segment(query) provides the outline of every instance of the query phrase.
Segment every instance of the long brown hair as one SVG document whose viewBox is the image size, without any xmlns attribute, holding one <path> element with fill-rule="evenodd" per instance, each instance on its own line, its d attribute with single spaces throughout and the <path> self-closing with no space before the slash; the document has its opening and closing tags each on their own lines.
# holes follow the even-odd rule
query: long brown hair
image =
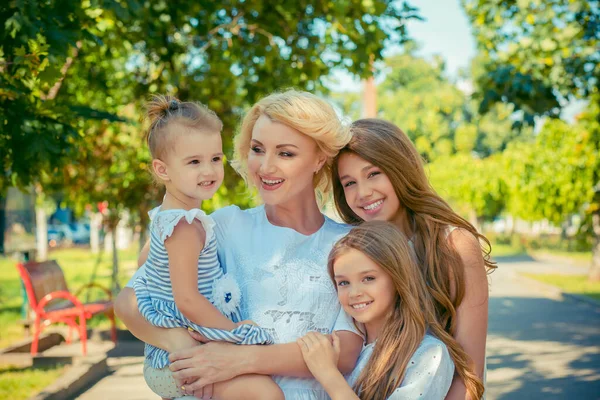
<svg viewBox="0 0 600 400">
<path fill-rule="evenodd" d="M 479 399 L 483 395 L 484 387 L 480 379 L 470 368 L 470 358 L 452 336 L 442 327 L 437 318 L 434 303 L 425 283 L 421 272 L 413 256 L 406 236 L 394 224 L 384 221 L 372 221 L 353 228 L 350 233 L 335 244 L 328 258 L 328 271 L 333 281 L 335 260 L 351 248 L 360 251 L 381 267 L 392 278 L 397 296 L 393 311 L 380 332 L 372 355 L 356 382 L 354 389 L 361 399 L 386 399 L 399 387 L 404 378 L 408 363 L 426 334 L 427 330 L 445 344 L 454 363 L 456 373 L 464 380 L 468 395 L 473 399 Z"/>
<path fill-rule="evenodd" d="M 388 177 L 400 202 L 413 222 L 414 232 L 414 249 L 417 256 L 417 261 L 423 270 L 429 290 L 434 300 L 438 319 L 442 327 L 453 336 L 455 329 L 456 311 L 463 299 L 465 290 L 464 275 L 464 266 L 459 255 L 447 239 L 448 227 L 457 227 L 469 232 L 480 241 L 486 268 L 490 271 L 496 268 L 496 264 L 490 259 L 491 244 L 485 237 L 477 232 L 471 224 L 454 212 L 451 208 L 434 190 L 430 184 L 424 170 L 423 161 L 410 139 L 400 128 L 389 122 L 378 119 L 360 119 L 351 124 L 352 139 L 347 146 L 342 149 L 334 161 L 332 170 L 334 199 L 337 210 L 343 220 L 347 223 L 356 225 L 362 223 L 362 219 L 354 213 L 347 203 L 343 187 L 339 179 L 338 165 L 339 157 L 345 153 L 353 153 L 381 169 Z"/>
</svg>

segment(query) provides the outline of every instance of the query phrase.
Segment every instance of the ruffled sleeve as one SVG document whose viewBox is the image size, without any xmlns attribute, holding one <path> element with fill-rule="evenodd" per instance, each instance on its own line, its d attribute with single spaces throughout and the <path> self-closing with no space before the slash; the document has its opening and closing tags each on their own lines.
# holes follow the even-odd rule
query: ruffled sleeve
<svg viewBox="0 0 600 400">
<path fill-rule="evenodd" d="M 163 242 L 172 235 L 175 227 L 183 218 L 190 224 L 196 219 L 201 222 L 206 233 L 206 239 L 205 243 L 209 243 L 214 236 L 214 231 L 215 223 L 213 219 L 200 209 L 195 208 L 190 210 L 177 209 L 161 211 L 157 209 L 152 210 L 149 214 L 152 220 L 152 229 L 157 235 L 161 242 Z"/>
</svg>

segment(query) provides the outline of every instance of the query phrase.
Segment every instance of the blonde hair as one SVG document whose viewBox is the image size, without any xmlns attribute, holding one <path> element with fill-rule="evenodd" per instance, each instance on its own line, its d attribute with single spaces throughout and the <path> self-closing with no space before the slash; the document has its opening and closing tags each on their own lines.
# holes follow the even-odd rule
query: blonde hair
<svg viewBox="0 0 600 400">
<path fill-rule="evenodd" d="M 403 381 L 408 364 L 428 330 L 445 344 L 455 365 L 455 371 L 464 381 L 470 398 L 479 399 L 483 395 L 484 387 L 478 376 L 473 372 L 470 358 L 459 344 L 443 327 L 437 319 L 435 306 L 420 270 L 412 255 L 408 240 L 398 227 L 389 222 L 381 221 L 371 221 L 356 227 L 334 245 L 328 260 L 328 271 L 333 281 L 335 260 L 350 249 L 359 251 L 371 259 L 392 279 L 396 293 L 396 301 L 393 310 L 378 336 L 373 353 L 355 384 L 354 390 L 361 399 L 387 399 Z"/>
<path fill-rule="evenodd" d="M 258 101 L 248 112 L 243 119 L 240 129 L 234 139 L 234 152 L 232 165 L 250 187 L 247 164 L 253 129 L 257 120 L 263 115 L 274 121 L 284 124 L 315 140 L 319 148 L 327 158 L 326 162 L 314 177 L 313 184 L 319 199 L 324 199 L 331 190 L 331 169 L 334 157 L 350 140 L 349 130 L 344 126 L 332 107 L 329 103 L 310 93 L 291 89 L 281 92 L 276 92 Z"/>
<path fill-rule="evenodd" d="M 355 154 L 382 170 L 389 179 L 402 206 L 406 208 L 407 214 L 414 221 L 414 246 L 418 263 L 423 270 L 430 292 L 434 299 L 440 324 L 452 336 L 455 331 L 456 310 L 461 303 L 465 293 L 464 270 L 463 262 L 447 238 L 447 227 L 457 227 L 467 231 L 480 241 L 486 268 L 490 271 L 497 267 L 490 257 L 491 246 L 487 238 L 477 232 L 473 226 L 453 211 L 450 207 L 432 188 L 425 173 L 421 157 L 408 137 L 400 128 L 389 122 L 378 119 L 360 119 L 351 124 L 352 139 L 346 147 L 342 149 L 334 161 L 333 172 L 334 176 L 333 185 L 334 199 L 337 211 L 345 222 L 351 224 L 360 224 L 363 220 L 353 212 L 346 200 L 343 186 L 339 180 L 338 163 L 340 156 L 345 153 Z"/>
<path fill-rule="evenodd" d="M 173 142 L 174 134 L 173 130 L 167 128 L 175 123 L 187 128 L 191 128 L 205 132 L 221 132 L 223 125 L 216 113 L 209 109 L 205 105 L 194 102 L 181 102 L 177 98 L 166 95 L 153 95 L 150 100 L 146 105 L 146 118 L 149 122 L 149 127 L 146 133 L 146 139 L 152 158 L 159 159 L 163 158 Z"/>
</svg>

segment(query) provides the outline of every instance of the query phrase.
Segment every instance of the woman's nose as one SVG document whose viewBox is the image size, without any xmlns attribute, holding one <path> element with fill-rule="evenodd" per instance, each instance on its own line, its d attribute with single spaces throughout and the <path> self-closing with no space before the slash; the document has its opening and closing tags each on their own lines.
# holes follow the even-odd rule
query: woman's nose
<svg viewBox="0 0 600 400">
<path fill-rule="evenodd" d="M 274 159 L 269 155 L 265 155 L 262 160 L 260 167 L 260 172 L 264 174 L 267 174 L 272 173 L 277 170 L 276 169 L 276 164 Z"/>
</svg>

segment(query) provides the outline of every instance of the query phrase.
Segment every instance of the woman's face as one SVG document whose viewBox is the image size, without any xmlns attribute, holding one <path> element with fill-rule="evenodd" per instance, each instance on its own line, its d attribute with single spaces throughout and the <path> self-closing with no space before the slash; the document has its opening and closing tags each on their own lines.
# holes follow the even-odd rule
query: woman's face
<svg viewBox="0 0 600 400">
<path fill-rule="evenodd" d="M 400 209 L 400 202 L 388 177 L 384 174 L 382 170 L 354 153 L 343 153 L 338 160 L 338 168 L 339 178 L 344 191 L 347 204 L 356 215 L 365 221 L 377 220 L 394 221 L 398 216 Z"/>
<path fill-rule="evenodd" d="M 319 149 L 315 140 L 282 123 L 271 121 L 268 117 L 263 115 L 256 122 L 253 130 L 248 159 L 249 177 L 258 189 L 263 202 L 267 205 L 275 205 L 284 204 L 292 200 L 298 200 L 305 196 L 314 196 L 313 177 L 327 159 Z"/>
</svg>

